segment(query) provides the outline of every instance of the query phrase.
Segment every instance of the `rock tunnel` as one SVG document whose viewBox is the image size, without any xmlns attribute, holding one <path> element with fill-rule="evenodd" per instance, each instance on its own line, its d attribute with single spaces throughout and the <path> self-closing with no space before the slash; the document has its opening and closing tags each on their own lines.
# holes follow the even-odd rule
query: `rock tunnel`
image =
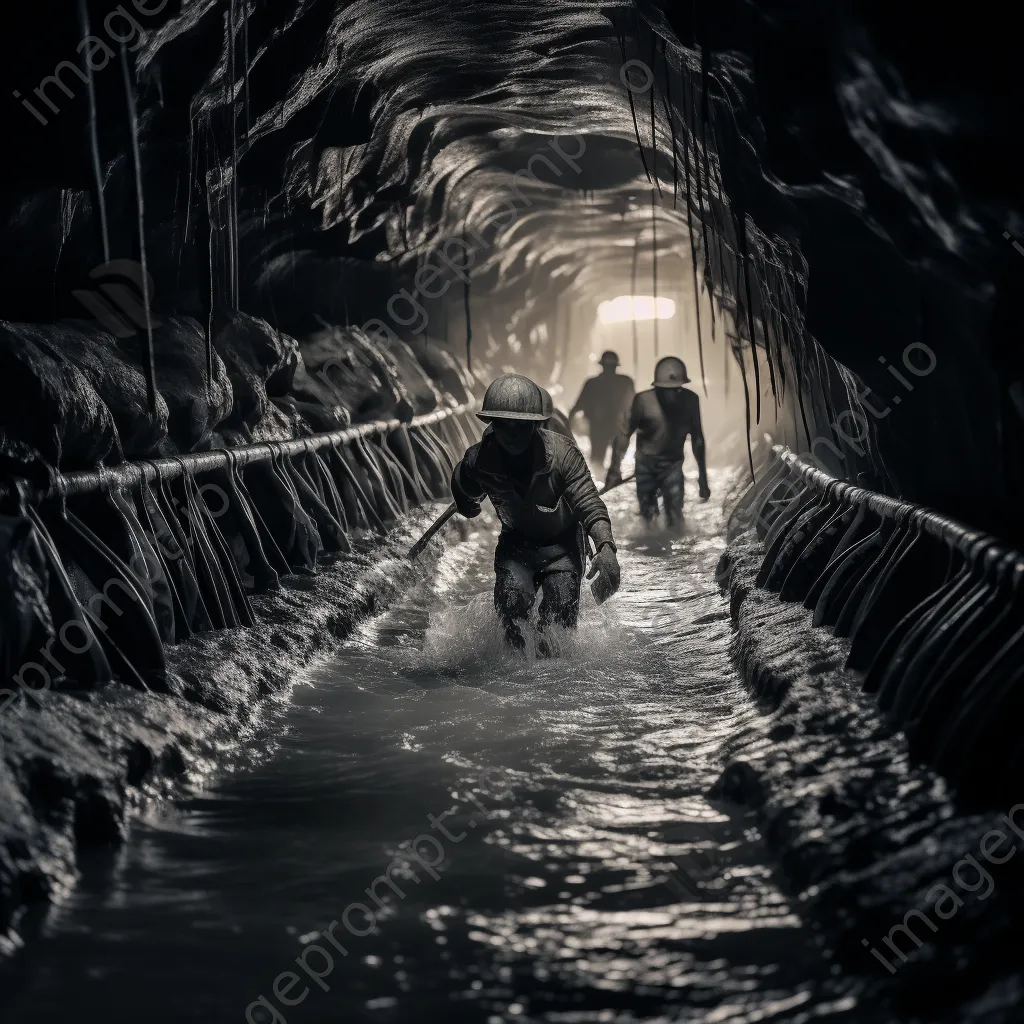
<svg viewBox="0 0 1024 1024">
<path fill-rule="evenodd" d="M 1024 275 L 1024 221 L 1010 127 L 1022 97 L 1011 35 L 994 9 L 948 18 L 918 2 L 470 0 L 456 6 L 424 0 L 67 0 L 22 8 L 8 41 L 0 342 L 0 1001 L 5 1021 L 391 1021 L 1020 1021 L 1024 988 L 1017 952 L 1022 901 L 1024 648 L 1024 364 L 1014 315 Z M 641 392 L 664 355 L 682 358 L 701 406 L 712 496 L 700 503 L 687 453 L 683 530 L 643 527 L 630 486 L 606 491 L 623 577 L 618 595 L 584 608 L 552 659 L 506 650 L 490 600 L 497 517 L 455 518 L 412 561 L 407 551 L 451 499 L 452 470 L 485 428 L 476 415 L 488 382 L 508 371 L 530 376 L 566 414 L 608 350 Z M 600 413 L 571 423 L 599 487 L 606 470 L 587 440 Z"/>
</svg>

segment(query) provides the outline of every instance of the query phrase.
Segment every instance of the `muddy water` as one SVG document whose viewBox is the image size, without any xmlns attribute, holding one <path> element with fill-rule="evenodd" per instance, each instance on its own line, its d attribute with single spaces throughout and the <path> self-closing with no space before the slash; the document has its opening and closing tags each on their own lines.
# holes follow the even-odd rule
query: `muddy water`
<svg viewBox="0 0 1024 1024">
<path fill-rule="evenodd" d="M 600 609 L 588 598 L 578 633 L 557 638 L 560 658 L 524 661 L 503 651 L 489 599 L 495 524 L 481 516 L 467 540 L 450 548 L 434 577 L 352 636 L 341 652 L 299 682 L 290 701 L 201 794 L 139 820 L 117 861 L 100 860 L 1 982 L 0 1019 L 11 1024 L 76 1021 L 270 1021 L 491 1022 L 881 1021 L 878 1011 L 858 1005 L 854 983 L 837 975 L 777 886 L 752 821 L 709 795 L 734 739 L 766 728 L 730 665 L 728 612 L 714 584 L 713 568 L 724 545 L 721 510 L 689 501 L 683 536 L 642 532 L 633 519 L 635 500 L 628 485 L 610 496 L 625 582 L 621 594 Z M 393 889 L 379 879 L 391 864 Z"/>
</svg>

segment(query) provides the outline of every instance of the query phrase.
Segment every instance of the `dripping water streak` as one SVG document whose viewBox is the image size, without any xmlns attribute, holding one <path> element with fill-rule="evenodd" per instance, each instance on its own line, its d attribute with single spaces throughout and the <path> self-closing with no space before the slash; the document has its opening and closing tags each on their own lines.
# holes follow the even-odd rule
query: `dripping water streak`
<svg viewBox="0 0 1024 1024">
<path fill-rule="evenodd" d="M 651 149 L 652 147 L 652 173 L 659 196 L 662 192 L 657 169 L 657 160 L 658 146 L 656 132 L 656 96 L 657 90 L 656 81 L 657 63 L 656 65 L 657 52 L 656 45 L 657 37 L 652 30 L 651 37 L 651 73 L 652 81 L 650 91 Z"/>
<path fill-rule="evenodd" d="M 640 135 L 638 121 L 632 91 L 627 82 L 625 86 L 631 114 L 639 153 L 648 182 L 652 183 L 651 173 L 648 168 Z M 621 58 L 624 66 L 627 61 L 624 33 L 619 38 Z M 627 75 L 623 76 L 628 79 Z"/>
<path fill-rule="evenodd" d="M 657 312 L 657 261 L 658 257 L 657 248 L 657 234 L 656 197 L 652 190 L 651 197 L 652 241 L 652 290 L 654 302 L 653 335 L 655 360 L 659 359 L 659 318 Z"/>
<path fill-rule="evenodd" d="M 250 68 L 249 45 L 249 17 L 250 13 L 247 0 L 243 4 L 244 9 L 243 28 L 243 50 L 244 72 L 244 98 L 246 125 L 245 142 L 249 144 L 251 129 L 250 94 L 250 85 L 249 72 Z"/>
<path fill-rule="evenodd" d="M 631 306 L 631 322 L 633 353 L 634 374 L 639 377 L 639 355 L 638 328 L 634 310 Z M 639 243 L 639 234 L 634 237 L 631 267 L 631 296 L 635 296 L 637 280 L 637 267 Z"/>
<path fill-rule="evenodd" d="M 671 71 L 663 40 L 662 45 L 662 57 L 665 67 L 665 79 L 666 89 L 663 97 L 663 104 L 671 135 L 673 175 L 673 209 L 677 209 L 678 189 L 678 168 L 677 137 L 672 109 L 671 86 Z"/>
<path fill-rule="evenodd" d="M 706 176 L 702 182 L 700 168 L 700 153 L 698 145 L 697 127 L 699 120 L 697 114 L 692 79 L 690 83 L 690 107 L 694 128 L 691 134 L 693 140 L 694 160 L 694 184 L 698 199 L 699 209 L 699 218 L 701 226 L 704 271 L 703 276 L 705 289 L 708 294 L 713 316 L 713 286 L 709 266 L 709 260 L 710 248 L 707 225 L 707 217 L 704 204 L 704 189 L 707 184 Z M 709 185 L 709 206 L 711 200 Z M 714 325 L 712 321 L 712 337 L 714 330 Z"/>
<path fill-rule="evenodd" d="M 226 108 L 230 121 L 231 165 L 231 178 L 226 193 L 229 207 L 228 212 L 229 244 L 229 297 L 231 308 L 238 309 L 239 276 L 238 259 L 239 252 L 237 174 L 238 163 L 237 142 L 237 123 L 235 98 L 236 78 L 236 58 L 235 47 L 236 41 L 235 0 L 228 0 L 228 9 L 226 16 L 228 34 L 227 57 L 228 78 L 226 100 Z"/>
<path fill-rule="evenodd" d="M 692 133 L 688 129 L 684 118 L 682 124 L 684 135 L 684 174 L 686 194 L 687 231 L 690 243 L 692 276 L 695 307 L 698 347 L 701 376 L 704 392 L 707 397 L 707 388 L 704 361 L 700 307 L 700 294 L 697 276 L 697 264 L 696 245 L 693 227 L 693 219 L 694 207 L 692 195 L 689 152 Z"/>
<path fill-rule="evenodd" d="M 146 327 L 147 396 L 150 411 L 155 418 L 157 410 L 157 398 L 153 333 L 150 304 L 149 282 L 144 221 L 144 204 L 143 181 L 135 95 L 130 73 L 127 46 L 123 41 L 120 45 L 122 72 L 128 113 L 135 186 L 138 235 L 143 299 Z"/>
<path fill-rule="evenodd" d="M 92 67 L 86 54 L 84 61 L 86 67 L 88 107 L 88 125 L 91 163 L 95 185 L 96 209 L 98 213 L 104 264 L 110 262 L 110 248 L 102 169 L 99 147 L 97 117 L 96 93 Z M 82 40 L 88 39 L 91 33 L 86 0 L 78 0 L 79 23 Z"/>
<path fill-rule="evenodd" d="M 737 237 L 739 249 L 739 256 L 742 268 L 746 318 L 753 364 L 756 396 L 756 422 L 760 423 L 761 406 L 760 370 L 753 314 L 751 291 L 749 276 L 749 255 L 747 241 L 746 214 L 741 211 L 738 218 Z"/>
<path fill-rule="evenodd" d="M 469 250 L 464 231 L 463 236 L 463 242 L 466 247 L 467 256 L 463 292 L 463 300 L 466 329 L 466 337 L 465 341 L 467 370 L 472 372 L 472 329 L 470 303 L 470 285 L 471 276 L 468 255 Z"/>
</svg>

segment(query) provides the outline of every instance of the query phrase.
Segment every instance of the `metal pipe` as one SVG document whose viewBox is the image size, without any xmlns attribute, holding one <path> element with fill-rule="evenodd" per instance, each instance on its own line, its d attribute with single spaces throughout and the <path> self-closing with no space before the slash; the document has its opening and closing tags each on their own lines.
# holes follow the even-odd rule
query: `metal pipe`
<svg viewBox="0 0 1024 1024">
<path fill-rule="evenodd" d="M 176 478 L 187 472 L 194 476 L 226 467 L 230 458 L 238 467 L 269 460 L 276 454 L 292 456 L 346 444 L 357 439 L 392 432 L 402 425 L 398 418 L 355 425 L 334 431 L 286 441 L 248 445 L 230 449 L 230 454 L 224 449 L 155 460 L 128 462 L 99 470 L 76 471 L 65 474 L 54 474 L 48 488 L 27 489 L 27 493 L 35 503 L 62 495 L 71 496 L 92 493 L 108 487 L 131 491 L 140 486 L 143 481 L 168 480 Z M 427 427 L 451 416 L 475 410 L 477 403 L 468 403 L 458 407 L 442 409 L 415 417 L 407 426 L 414 428 Z"/>
<path fill-rule="evenodd" d="M 1015 549 L 978 530 L 940 513 L 842 481 L 807 463 L 785 445 L 774 445 L 773 453 L 788 469 L 817 491 L 822 491 L 831 486 L 833 499 L 845 505 L 866 507 L 880 516 L 917 523 L 922 529 L 948 546 L 956 548 L 967 556 L 975 554 L 979 544 L 985 544 L 985 551 L 1001 561 L 1003 557 L 1016 559 L 1015 570 L 1024 574 L 1024 556 Z"/>
</svg>

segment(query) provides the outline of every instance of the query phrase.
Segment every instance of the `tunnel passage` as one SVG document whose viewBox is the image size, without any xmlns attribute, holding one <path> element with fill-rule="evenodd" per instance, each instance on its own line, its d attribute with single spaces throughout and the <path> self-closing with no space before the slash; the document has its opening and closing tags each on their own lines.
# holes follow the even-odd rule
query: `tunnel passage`
<svg viewBox="0 0 1024 1024">
<path fill-rule="evenodd" d="M 168 648 L 258 622 L 258 598 L 310 579 L 322 553 L 372 561 L 419 504 L 444 495 L 452 460 L 474 435 L 470 408 L 488 379 L 509 367 L 531 374 L 568 410 L 598 353 L 609 347 L 643 387 L 659 354 L 683 355 L 705 404 L 710 449 L 718 462 L 766 471 L 764 432 L 834 477 L 948 515 L 1011 544 L 1020 542 L 1022 383 L 1015 317 L 1024 234 L 1005 127 L 1020 89 L 995 18 L 941 23 L 925 10 L 791 4 L 509 3 L 315 2 L 289 13 L 255 0 L 124 3 L 116 15 L 95 0 L 79 0 L 74 16 L 36 5 L 4 69 L 16 157 L 5 167 L 0 432 L 4 575 L 17 583 L 3 607 L 4 707 L 29 705 L 29 688 L 95 692 L 112 678 L 141 692 L 180 686 L 166 671 Z M 46 763 L 19 770 L 19 789 L 57 808 L 80 843 L 107 842 L 123 833 L 123 799 L 106 791 L 84 795 Z M 931 581 L 942 598 L 969 579 L 980 604 L 1005 602 L 993 640 L 1015 625 L 1019 592 L 1006 572 L 976 580 L 967 561 Z M 46 885 L 21 853 L 2 869 L 4 917 Z M 626 297 L 673 304 L 671 317 L 603 319 L 600 308 Z M 861 598 L 878 555 L 905 541 L 903 522 L 845 584 Z M 178 693 L 220 711 L 230 698 L 196 675 Z M 126 779 L 145 777 L 156 755 L 143 741 L 124 758 Z M 166 585 L 147 599 L 136 567 L 159 565 Z M 106 583 L 137 598 L 127 619 L 104 600 Z M 31 659 L 70 638 L 72 662 Z M 791 523 L 837 510 L 800 501 Z M 967 672 L 963 664 L 940 677 L 947 697 Z M 769 540 L 793 542 L 784 518 Z"/>
<path fill-rule="evenodd" d="M 164 415 L 147 350 L 204 347 L 211 400 L 218 371 L 216 335 L 233 310 L 267 321 L 275 331 L 301 340 L 316 369 L 332 343 L 311 344 L 318 330 L 350 326 L 474 363 L 483 377 L 511 363 L 571 393 L 588 371 L 584 339 L 600 303 L 637 288 L 675 298 L 686 319 L 684 351 L 723 390 L 744 391 L 755 438 L 762 424 L 831 472 L 949 514 L 1013 541 L 1019 531 L 1021 402 L 1012 310 L 1024 263 L 1012 242 L 1021 232 L 1003 116 L 1020 89 L 980 18 L 940 25 L 915 7 L 822 12 L 816 4 L 692 4 L 684 11 L 649 3 L 573 3 L 464 4 L 457 13 L 432 2 L 309 4 L 285 20 L 273 5 L 248 1 L 128 4 L 120 14 L 82 0 L 74 17 L 35 6 L 8 65 L 11 129 L 21 141 L 5 175 L 4 317 L 15 325 L 84 320 L 142 373 L 150 419 Z M 214 401 L 211 422 L 173 444 L 196 445 L 218 425 L 292 432 L 255 388 L 246 399 L 236 383 L 232 414 Z M 59 452 L 69 469 L 107 458 L 102 423 L 84 418 L 88 450 Z M 294 393 L 314 429 L 326 429 L 316 380 Z M 14 433 L 12 470 L 27 470 L 43 441 Z M 125 454 L 152 454 L 160 437 L 142 436 Z M 624 337 L 623 362 L 655 342 Z M 277 358 L 268 352 L 250 363 L 265 377 Z"/>
</svg>

